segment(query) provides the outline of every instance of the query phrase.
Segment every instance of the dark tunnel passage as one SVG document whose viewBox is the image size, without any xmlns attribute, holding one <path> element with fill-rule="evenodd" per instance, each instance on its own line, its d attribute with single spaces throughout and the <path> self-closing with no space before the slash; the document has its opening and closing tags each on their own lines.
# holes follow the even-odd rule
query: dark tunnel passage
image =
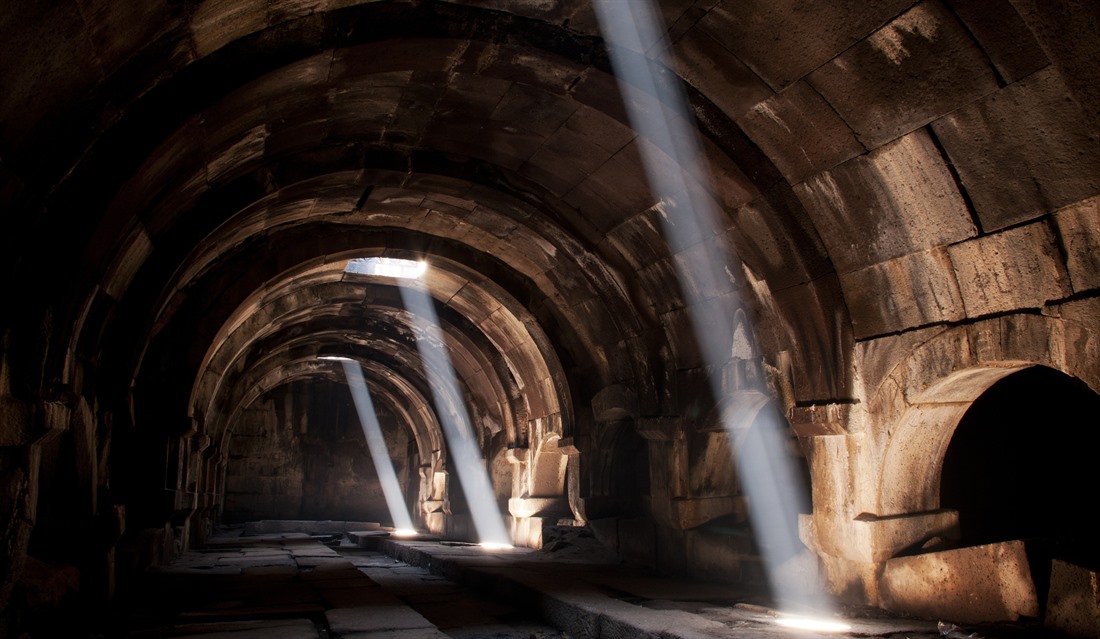
<svg viewBox="0 0 1100 639">
<path fill-rule="evenodd" d="M 1100 476 L 1096 465 L 1100 447 L 1100 396 L 1078 380 L 1046 367 L 1032 367 L 1003 378 L 976 399 L 959 423 L 944 459 L 941 489 L 941 506 L 959 511 L 960 545 L 976 545 L 1018 539 L 1026 541 L 1031 569 L 1043 602 L 1049 586 L 1051 558 L 1069 560 L 1100 569 L 1100 553 L 1096 545 L 1097 493 L 1100 489 Z"/>
</svg>

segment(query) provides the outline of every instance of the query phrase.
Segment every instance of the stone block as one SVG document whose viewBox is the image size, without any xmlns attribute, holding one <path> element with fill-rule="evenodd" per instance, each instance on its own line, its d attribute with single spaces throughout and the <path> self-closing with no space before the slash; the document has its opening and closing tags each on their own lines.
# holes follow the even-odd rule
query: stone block
<svg viewBox="0 0 1100 639">
<path fill-rule="evenodd" d="M 747 517 L 747 505 L 743 496 L 718 496 L 716 497 L 682 498 L 675 498 L 674 504 L 680 528 L 686 530 L 703 524 L 715 518 L 731 514 L 737 515 L 740 520 L 744 521 Z M 725 455 L 728 463 L 729 454 L 724 448 L 721 452 Z"/>
<path fill-rule="evenodd" d="M 833 270 L 835 266 L 830 262 L 818 231 L 803 204 L 789 187 L 783 185 L 772 190 L 764 196 L 736 209 L 732 214 L 733 220 L 728 235 L 740 258 L 753 272 L 754 276 L 767 281 L 773 290 L 801 284 L 817 278 Z"/>
<path fill-rule="evenodd" d="M 1010 0 L 949 0 L 952 8 L 989 57 L 1002 79 L 1010 84 L 1048 65 L 1049 60 L 1029 27 Z"/>
<path fill-rule="evenodd" d="M 856 138 L 849 126 L 809 84 L 799 81 L 780 93 L 755 105 L 737 119 L 744 131 L 770 158 L 791 184 L 796 184 L 816 173 L 831 168 L 864 152 L 864 147 Z"/>
<path fill-rule="evenodd" d="M 641 214 L 628 218 L 607 233 L 604 241 L 620 254 L 627 263 L 636 271 L 641 271 L 668 255 L 665 242 L 655 210 L 649 210 Z"/>
<path fill-rule="evenodd" d="M 643 519 L 618 520 L 618 552 L 629 561 L 635 561 L 647 565 L 655 565 L 656 539 L 656 532 L 653 524 L 649 520 Z"/>
<path fill-rule="evenodd" d="M 1073 637 L 1092 638 L 1100 637 L 1100 572 L 1064 561 L 1056 559 L 1052 563 L 1051 580 L 1044 623 L 1046 627 Z"/>
<path fill-rule="evenodd" d="M 911 5 L 911 0 L 876 0 L 856 4 L 818 0 L 803 2 L 796 0 L 751 0 L 742 2 L 718 4 L 699 21 L 699 27 L 725 47 L 754 71 L 775 90 L 781 90 L 806 74 L 824 64 Z M 764 24 L 769 25 L 765 30 L 759 27 Z"/>
<path fill-rule="evenodd" d="M 799 536 L 805 545 L 818 553 L 864 564 L 880 563 L 907 551 L 912 551 L 929 542 L 957 538 L 958 516 L 957 511 L 943 510 L 878 517 L 867 512 L 853 518 L 847 516 L 829 517 L 815 509 L 815 515 L 799 515 Z M 820 483 L 837 480 L 818 473 L 814 478 Z M 838 443 L 840 438 L 818 438 L 815 442 L 822 451 L 827 450 L 819 444 L 823 439 Z M 823 487 L 815 485 L 815 491 L 824 492 Z"/>
<path fill-rule="evenodd" d="M 603 518 L 588 521 L 588 525 L 597 540 L 604 546 L 612 550 L 617 551 L 619 546 L 618 529 L 618 520 L 614 518 Z"/>
<path fill-rule="evenodd" d="M 941 3 L 933 0 L 920 3 L 810 75 L 808 80 L 825 98 L 854 130 L 865 147 L 874 149 L 998 89 L 996 78 L 983 53 L 974 43 L 963 27 Z"/>
<path fill-rule="evenodd" d="M 774 292 L 774 300 L 779 312 L 790 325 L 790 334 L 808 337 L 791 348 L 791 367 L 793 374 L 793 386 L 797 395 L 794 401 L 816 401 L 823 397 L 841 398 L 851 396 L 850 385 L 852 381 L 849 375 L 834 372 L 849 370 L 851 353 L 849 346 L 852 337 L 839 283 L 835 277 L 824 276 L 811 282 Z M 833 309 L 831 313 L 806 312 L 811 308 Z"/>
<path fill-rule="evenodd" d="M 697 309 L 704 301 L 728 294 L 736 289 L 737 285 L 730 265 L 732 261 L 723 242 L 719 240 L 712 240 L 699 243 L 676 253 L 673 257 L 681 287 L 687 302 Z"/>
<path fill-rule="evenodd" d="M 183 625 L 172 628 L 173 636 L 182 639 L 317 639 L 318 633 L 313 623 L 307 619 L 222 622 Z"/>
<path fill-rule="evenodd" d="M 961 320 L 966 315 L 951 261 L 943 248 L 903 256 L 862 269 L 839 275 L 857 339 L 906 330 L 932 324 Z"/>
<path fill-rule="evenodd" d="M 1036 617 L 1039 613 L 1036 591 L 1031 579 L 1023 541 L 1013 541 L 892 559 L 886 562 L 880 584 L 880 594 L 884 609 L 923 617 L 963 623 L 973 623 L 1017 620 L 1021 617 Z"/>
<path fill-rule="evenodd" d="M 416 628 L 418 629 L 408 629 L 386 630 L 358 633 L 360 632 L 354 632 L 341 635 L 342 639 L 450 639 L 450 636 L 436 629 Z"/>
<path fill-rule="evenodd" d="M 267 26 L 267 15 L 266 6 L 241 6 L 221 0 L 207 0 L 198 6 L 192 18 L 192 34 L 197 54 L 201 57 L 208 55 L 226 44 L 259 30 Z"/>
<path fill-rule="evenodd" d="M 976 229 L 954 179 L 932 139 L 923 131 L 916 131 L 871 153 L 814 176 L 794 188 L 820 233 L 838 272 L 843 273 L 860 269 L 894 258 L 939 246 L 961 241 L 976 234 Z"/>
<path fill-rule="evenodd" d="M 771 89 L 742 62 L 716 39 L 697 23 L 683 34 L 671 47 L 671 53 L 681 77 L 704 94 L 726 114 L 736 119 L 756 104 L 772 95 Z"/>
<path fill-rule="evenodd" d="M 792 429 L 798 437 L 813 437 L 820 436 L 841 435 L 861 429 L 854 424 L 856 417 L 851 404 L 814 404 L 807 406 L 797 406 L 790 409 L 788 420 Z"/>
<path fill-rule="evenodd" d="M 407 606 L 379 605 L 354 608 L 331 609 L 325 612 L 330 630 L 335 633 L 345 634 L 353 632 L 364 632 L 386 630 L 421 629 L 435 629 L 434 625 L 421 615 Z"/>
<path fill-rule="evenodd" d="M 684 537 L 686 544 L 686 561 L 692 573 L 706 579 L 714 579 L 743 584 L 760 583 L 765 573 L 759 553 L 752 548 L 750 529 L 747 525 L 743 535 L 715 534 L 697 530 L 686 531 Z"/>
<path fill-rule="evenodd" d="M 497 103 L 490 117 L 494 120 L 508 122 L 523 122 L 524 129 L 544 137 L 554 133 L 569 119 L 579 106 L 575 101 L 552 95 L 521 84 L 513 83 Z"/>
<path fill-rule="evenodd" d="M 581 210 L 595 227 L 605 233 L 622 222 L 625 213 L 635 214 L 648 210 L 655 202 L 645 178 L 637 146 L 632 143 L 618 152 L 566 195 L 565 202 Z"/>
<path fill-rule="evenodd" d="M 1039 222 L 978 238 L 948 247 L 948 252 L 955 271 L 967 316 L 971 318 L 1012 310 L 1042 307 L 1048 301 L 1067 297 L 1071 290 L 1054 235 L 1046 223 Z"/>
<path fill-rule="evenodd" d="M 1082 110 L 1073 100 L 1056 70 L 1048 67 L 973 104 L 962 108 L 934 122 L 932 127 L 955 168 L 972 201 L 983 228 L 987 232 L 1023 222 L 1100 193 L 1100 141 L 1088 127 Z"/>
<path fill-rule="evenodd" d="M 552 94 L 566 95 L 574 82 L 585 72 L 585 67 L 579 62 L 549 55 L 538 55 L 528 46 L 511 46 L 497 42 L 476 41 L 463 42 L 464 50 L 461 54 L 461 60 L 456 63 L 453 69 L 454 73 L 475 74 L 509 84 L 520 84 Z"/>
<path fill-rule="evenodd" d="M 870 552 L 867 558 L 872 562 L 884 561 L 904 552 L 910 552 L 922 544 L 958 538 L 958 511 L 950 510 L 939 510 L 925 513 L 908 513 L 899 515 L 879 516 L 865 513 L 857 517 L 852 523 L 853 529 L 859 531 L 858 535 Z"/>
<path fill-rule="evenodd" d="M 1100 288 L 1100 197 L 1094 197 L 1055 212 L 1054 216 L 1055 226 L 1066 254 L 1066 264 L 1073 292 L 1078 293 L 1092 289 Z"/>
<path fill-rule="evenodd" d="M 0 47 L 0 56 L 6 61 L 4 82 L 6 89 L 0 97 L 0 130 L 6 143 L 5 160 L 22 166 L 25 160 L 14 152 L 34 134 L 39 144 L 49 144 L 52 140 L 40 139 L 68 133 L 63 126 L 57 131 L 36 131 L 34 123 L 45 115 L 57 113 L 69 106 L 64 103 L 69 96 L 86 95 L 96 75 L 93 70 L 100 62 L 85 31 L 87 27 L 79 5 L 58 5 L 50 7 L 11 7 L 4 17 L 5 38 Z M 44 148 L 38 149 L 38 153 L 57 153 L 56 147 L 48 151 Z M 30 154 L 36 151 L 32 141 L 25 150 Z"/>
<path fill-rule="evenodd" d="M 611 153 L 600 148 L 582 131 L 575 130 L 571 125 L 574 121 L 571 117 L 563 126 L 551 135 L 546 140 L 519 169 L 519 173 L 542 185 L 555 195 L 564 195 L 575 187 L 607 160 Z"/>
</svg>

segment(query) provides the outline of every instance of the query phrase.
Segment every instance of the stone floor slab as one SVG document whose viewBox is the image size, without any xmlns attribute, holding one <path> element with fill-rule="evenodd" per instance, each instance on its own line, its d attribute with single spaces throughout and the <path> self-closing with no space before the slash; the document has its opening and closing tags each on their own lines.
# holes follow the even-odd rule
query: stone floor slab
<svg viewBox="0 0 1100 639">
<path fill-rule="evenodd" d="M 381 630 L 420 629 L 434 629 L 434 625 L 417 612 L 403 605 L 393 605 L 389 606 L 371 606 L 328 610 L 325 614 L 330 630 L 342 634 L 354 632 L 371 632 Z"/>
<path fill-rule="evenodd" d="M 171 635 L 176 639 L 317 639 L 321 636 L 314 623 L 306 619 L 292 619 L 290 620 L 256 621 L 214 624 L 194 624 L 173 628 Z"/>
</svg>

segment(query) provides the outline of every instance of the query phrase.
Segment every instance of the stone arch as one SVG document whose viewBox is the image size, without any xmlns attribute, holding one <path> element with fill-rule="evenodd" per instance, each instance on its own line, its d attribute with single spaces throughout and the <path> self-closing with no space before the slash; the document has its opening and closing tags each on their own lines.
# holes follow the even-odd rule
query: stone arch
<svg viewBox="0 0 1100 639">
<path fill-rule="evenodd" d="M 1100 392 L 1100 372 L 1088 358 L 1066 350 L 1077 348 L 1065 338 L 1079 329 L 1077 325 L 1060 319 L 1034 315 L 1025 315 L 1011 318 L 994 318 L 940 332 L 915 349 L 893 369 L 870 402 L 869 412 L 885 416 L 870 433 L 874 455 L 880 455 L 873 504 L 878 516 L 934 511 L 939 508 L 940 473 L 944 456 L 958 422 L 976 399 L 995 383 L 1011 374 L 1036 365 L 1044 366 L 1081 380 L 1093 390 Z"/>
<path fill-rule="evenodd" d="M 1092 505 L 1079 497 L 1100 487 L 1094 467 L 1100 439 L 1095 417 L 1100 411 L 1100 396 L 1076 379 L 1044 366 L 1032 366 L 1005 376 L 978 397 L 958 423 L 945 454 L 940 475 L 940 506 L 959 512 L 959 544 L 967 546 L 1021 539 L 1048 546 L 1047 551 L 1055 550 L 1055 540 L 1067 552 L 1072 544 L 1076 555 L 1085 550 L 1080 540 L 1093 537 Z"/>
</svg>

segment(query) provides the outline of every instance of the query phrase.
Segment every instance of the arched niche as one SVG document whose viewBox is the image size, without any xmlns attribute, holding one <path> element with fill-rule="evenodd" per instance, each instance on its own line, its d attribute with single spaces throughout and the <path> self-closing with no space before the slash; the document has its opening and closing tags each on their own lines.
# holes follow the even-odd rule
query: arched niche
<svg viewBox="0 0 1100 639">
<path fill-rule="evenodd" d="M 897 364 L 868 402 L 868 413 L 880 416 L 868 429 L 868 462 L 878 465 L 877 480 L 863 510 L 878 517 L 931 512 L 940 508 L 940 482 L 944 457 L 957 425 L 976 399 L 1003 378 L 1033 366 L 1044 366 L 1079 380 L 1095 392 L 1100 388 L 1097 366 L 1087 357 L 1079 357 L 1066 337 L 1081 328 L 1067 321 L 1041 316 L 1021 316 L 1006 320 L 993 319 L 944 331 L 927 340 Z"/>
<path fill-rule="evenodd" d="M 1100 488 L 1100 478 L 1094 467 L 1100 447 L 1100 396 L 1078 380 L 1050 368 L 1038 366 L 1019 370 L 996 381 L 972 402 L 955 427 L 943 459 L 939 490 L 940 507 L 958 512 L 958 544 L 965 547 L 1020 539 L 1025 543 L 1031 572 L 1041 603 L 1046 601 L 1052 558 L 1100 568 L 1100 552 L 1095 547 L 1095 505 L 1090 497 Z"/>
</svg>

